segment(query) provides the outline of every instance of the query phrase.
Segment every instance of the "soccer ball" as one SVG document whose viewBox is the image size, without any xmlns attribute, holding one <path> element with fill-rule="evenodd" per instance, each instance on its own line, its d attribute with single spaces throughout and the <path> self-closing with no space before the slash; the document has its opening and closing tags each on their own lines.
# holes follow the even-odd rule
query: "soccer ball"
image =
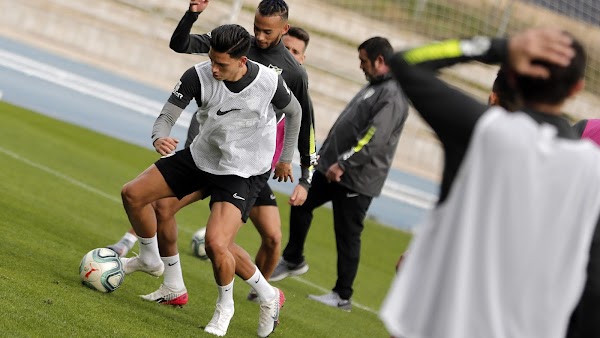
<svg viewBox="0 0 600 338">
<path fill-rule="evenodd" d="M 90 288 L 107 293 L 115 291 L 123 282 L 125 275 L 122 263 L 117 253 L 111 249 L 105 248 L 97 248 L 87 253 L 82 259 L 79 270 L 81 280 L 84 285 Z"/>
<path fill-rule="evenodd" d="M 208 260 L 209 258 L 206 253 L 205 242 L 205 238 L 206 228 L 204 227 L 202 228 L 196 232 L 194 234 L 191 241 L 191 249 L 194 256 L 198 257 L 203 260 Z"/>
</svg>

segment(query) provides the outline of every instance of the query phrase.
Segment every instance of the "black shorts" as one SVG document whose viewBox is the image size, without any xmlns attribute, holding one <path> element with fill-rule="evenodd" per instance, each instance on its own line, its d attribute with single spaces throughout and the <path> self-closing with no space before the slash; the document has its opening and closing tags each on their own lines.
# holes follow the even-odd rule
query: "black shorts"
<svg viewBox="0 0 600 338">
<path fill-rule="evenodd" d="M 268 183 L 265 183 L 263 187 L 260 191 L 258 195 L 254 204 L 254 206 L 277 206 L 277 203 L 275 195 L 274 195 L 272 190 Z"/>
<path fill-rule="evenodd" d="M 269 171 L 264 174 L 252 177 L 251 199 L 249 200 L 247 212 L 249 216 L 249 214 L 251 209 L 255 204 L 258 198 L 261 194 L 269 179 L 272 171 Z"/>
<path fill-rule="evenodd" d="M 246 222 L 251 208 L 256 198 L 256 194 L 255 190 L 262 187 L 266 181 L 262 175 L 245 178 L 234 175 L 216 175 L 200 170 L 196 165 L 188 147 L 171 156 L 159 159 L 155 164 L 176 197 L 180 199 L 189 194 L 201 190 L 211 197 L 210 202 L 210 206 L 216 202 L 228 202 L 234 205 L 241 211 L 242 217 L 242 221 Z M 268 172 L 266 177 L 269 178 Z"/>
</svg>

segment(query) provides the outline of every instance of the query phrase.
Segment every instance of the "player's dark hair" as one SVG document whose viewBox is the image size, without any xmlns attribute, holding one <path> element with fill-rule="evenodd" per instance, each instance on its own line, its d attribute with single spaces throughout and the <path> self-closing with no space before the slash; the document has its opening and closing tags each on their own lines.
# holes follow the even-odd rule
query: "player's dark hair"
<svg viewBox="0 0 600 338">
<path fill-rule="evenodd" d="M 305 50 L 308 45 L 310 40 L 310 37 L 308 32 L 302 28 L 294 26 L 290 26 L 290 27 L 286 35 L 296 38 L 304 42 L 305 44 Z"/>
<path fill-rule="evenodd" d="M 499 105 L 508 111 L 515 111 L 521 106 L 520 101 L 513 86 L 510 85 L 508 78 L 508 71 L 505 66 L 501 66 L 498 71 L 497 76 L 493 84 L 492 89 L 498 99 L 498 105 Z"/>
<path fill-rule="evenodd" d="M 215 28 L 211 31 L 210 38 L 210 45 L 213 50 L 220 53 L 227 53 L 233 58 L 239 58 L 243 56 L 246 56 L 249 50 L 251 42 L 251 37 L 248 31 L 240 25 L 234 24 L 227 24 Z"/>
<path fill-rule="evenodd" d="M 517 76 L 516 81 L 516 86 L 524 102 L 529 102 L 553 104 L 557 104 L 562 102 L 568 97 L 573 86 L 580 80 L 584 78 L 586 65 L 586 53 L 581 43 L 571 36 L 573 40 L 572 44 L 575 54 L 568 66 L 564 67 L 544 61 L 533 61 L 537 64 L 542 65 L 548 69 L 550 73 L 550 77 L 546 79 L 535 78 L 526 76 Z"/>
<path fill-rule="evenodd" d="M 390 43 L 386 38 L 380 37 L 373 37 L 368 39 L 359 45 L 358 50 L 365 50 L 368 58 L 371 62 L 375 62 L 378 56 L 383 56 L 386 64 L 388 64 L 389 57 L 393 56 L 393 49 Z"/>
<path fill-rule="evenodd" d="M 279 16 L 283 19 L 287 21 L 288 17 L 289 8 L 287 4 L 284 0 L 262 0 L 259 4 L 257 8 L 258 13 L 263 16 Z"/>
</svg>

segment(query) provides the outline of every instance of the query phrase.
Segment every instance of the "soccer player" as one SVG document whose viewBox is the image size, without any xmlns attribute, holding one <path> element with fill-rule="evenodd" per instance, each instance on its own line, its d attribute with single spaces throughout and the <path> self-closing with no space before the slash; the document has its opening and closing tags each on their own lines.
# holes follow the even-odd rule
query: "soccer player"
<svg viewBox="0 0 600 338">
<path fill-rule="evenodd" d="M 288 12 L 287 4 L 283 0 L 263 1 L 258 6 L 255 17 L 255 37 L 252 41 L 248 57 L 279 72 L 300 102 L 302 109 L 302 121 L 298 144 L 301 156 L 302 175 L 290 198 L 289 204 L 298 205 L 304 203 L 312 178 L 312 165 L 316 159 L 314 151 L 315 146 L 314 137 L 312 104 L 308 95 L 306 72 L 286 49 L 281 41 L 289 26 L 287 22 Z M 182 305 L 187 303 L 187 291 L 184 284 L 180 266 L 176 264 L 179 260 L 175 214 L 181 207 L 199 200 L 202 196 L 200 191 L 187 196 L 179 203 L 175 204 L 168 201 L 159 201 L 153 203 L 159 225 L 159 245 L 161 256 L 166 264 L 163 283 L 158 290 L 142 297 L 147 300 L 169 305 Z M 249 216 L 261 236 L 262 242 L 255 259 L 256 264 L 268 280 L 278 261 L 281 243 L 281 223 L 275 196 L 267 183 L 258 196 Z M 173 50 L 183 53 L 206 54 L 210 48 L 208 34 L 198 35 L 190 34 L 191 28 L 201 12 L 207 7 L 209 1 L 191 1 L 188 10 L 181 20 L 174 32 L 170 44 Z M 134 231 L 130 229 L 119 242 L 108 247 L 125 256 L 137 239 Z M 190 144 L 198 132 L 199 126 L 197 118 L 193 116 L 188 131 L 186 146 Z M 278 126 L 278 144 L 283 138 L 283 123 L 280 119 Z M 249 300 L 256 301 L 258 296 L 251 290 L 248 296 Z M 280 154 L 281 149 L 279 146 L 274 157 L 275 163 Z"/>
<path fill-rule="evenodd" d="M 358 269 L 361 245 L 361 236 L 364 226 L 364 219 L 373 198 L 380 194 L 391 166 L 404 123 L 408 115 L 408 104 L 396 82 L 394 81 L 386 58 L 392 54 L 393 50 L 388 40 L 381 37 L 373 37 L 363 42 L 358 48 L 360 66 L 369 83 L 360 90 L 341 113 L 332 127 L 319 152 L 319 161 L 306 202 L 301 206 L 292 207 L 290 217 L 290 238 L 279 263 L 271 277 L 271 281 L 277 281 L 286 277 L 305 273 L 308 268 L 304 255 L 304 244 L 313 218 L 313 210 L 330 201 L 332 202 L 337 253 L 337 280 L 332 292 L 321 296 L 309 296 L 310 298 L 330 306 L 350 311 L 351 307 L 352 286 Z"/>
<path fill-rule="evenodd" d="M 277 118 L 274 107 L 286 115 L 286 134 L 281 158 L 275 170 L 275 177 L 286 178 L 291 176 L 291 161 L 300 125 L 301 108 L 281 77 L 262 65 L 249 61 L 246 55 L 251 43 L 250 34 L 239 25 L 224 25 L 211 30 L 209 61 L 199 63 L 185 72 L 155 122 L 152 135 L 153 145 L 163 157 L 133 180 L 124 186 L 121 193 L 125 210 L 140 242 L 140 257 L 122 258 L 125 274 L 140 271 L 159 277 L 165 268 L 158 249 L 156 217 L 151 203 L 160 200 L 172 200 L 179 201 L 187 195 L 201 191 L 210 197 L 211 212 L 207 223 L 206 238 L 207 253 L 212 263 L 218 294 L 214 316 L 205 328 L 206 332 L 220 336 L 225 335 L 234 312 L 233 289 L 235 272 L 256 290 L 260 303 L 258 335 L 266 338 L 279 322 L 279 311 L 285 300 L 283 293 L 269 284 L 245 251 L 233 242 L 242 222 L 246 220 L 256 192 L 260 190 L 271 174 L 271 163 L 275 147 L 276 122 Z M 202 129 L 188 148 L 174 153 L 177 141 L 169 136 L 172 127 L 183 110 L 193 98 L 198 104 L 197 117 Z"/>
<path fill-rule="evenodd" d="M 304 203 L 312 178 L 312 167 L 316 162 L 314 134 L 314 121 L 311 101 L 308 92 L 306 71 L 294 58 L 282 43 L 282 36 L 289 30 L 288 17 L 289 8 L 284 0 L 265 0 L 260 2 L 255 13 L 254 26 L 254 34 L 248 56 L 252 60 L 262 64 L 280 73 L 292 92 L 298 100 L 302 108 L 302 120 L 298 142 L 298 148 L 300 156 L 302 175 L 289 200 L 290 205 L 299 205 Z M 280 251 L 281 239 L 281 222 L 274 194 L 267 183 L 260 193 L 250 214 L 250 218 L 261 235 L 262 242 L 255 259 L 257 265 L 268 280 L 277 263 Z M 202 54 L 208 52 L 209 46 L 208 42 L 210 38 L 208 34 L 199 35 L 190 33 L 192 26 L 199 16 L 208 6 L 208 1 L 191 1 L 188 10 L 180 21 L 171 38 L 170 46 L 174 51 L 182 53 Z M 174 222 L 174 215 L 177 210 L 168 210 L 163 213 L 164 222 Z M 191 124 L 188 134 L 198 132 Z M 253 295 L 249 294 L 249 299 L 253 299 Z"/>
<path fill-rule="evenodd" d="M 290 26 L 289 29 L 285 35 L 283 35 L 282 40 L 285 47 L 289 50 L 293 57 L 297 60 L 299 64 L 303 64 L 306 58 L 305 53 L 309 43 L 310 39 L 309 33 L 302 28 L 294 26 Z"/>
<path fill-rule="evenodd" d="M 290 26 L 286 34 L 282 36 L 282 40 L 285 47 L 289 50 L 293 57 L 297 60 L 299 64 L 303 64 L 306 58 L 305 54 L 311 37 L 307 31 L 300 27 Z M 120 257 L 125 257 L 137 241 L 137 237 L 131 227 L 118 242 L 107 247 L 118 253 Z M 198 123 L 194 117 L 188 130 L 188 136 L 186 140 L 185 147 L 189 146 L 198 132 Z M 261 224 L 261 219 L 253 219 L 253 216 L 252 212 L 250 218 L 254 224 Z M 256 300 L 256 296 L 253 292 L 248 296 L 252 300 Z M 273 250 L 278 252 L 279 248 L 272 245 L 271 251 Z M 267 244 L 261 251 L 267 252 Z M 265 202 L 260 198 L 258 205 Z M 262 241 L 268 242 L 267 235 Z M 265 192 L 268 193 L 268 188 L 265 188 Z M 262 215 L 259 212 L 257 216 Z M 271 195 L 269 194 L 269 200 Z M 259 258 L 257 261 L 261 261 Z"/>
<path fill-rule="evenodd" d="M 564 337 L 571 312 L 583 288 L 589 248 L 600 211 L 600 152 L 589 142 L 579 141 L 569 124 L 560 114 L 565 101 L 583 88 L 585 53 L 580 44 L 568 34 L 554 29 L 535 29 L 520 33 L 508 39 L 475 38 L 466 40 L 450 40 L 398 53 L 391 60 L 392 71 L 414 107 L 437 134 L 444 147 L 445 161 L 439 201 L 424 224 L 416 231 L 406 256 L 379 313 L 390 334 L 399 337 L 549 337 Z M 481 103 L 437 79 L 429 68 L 433 61 L 444 61 L 452 63 L 474 60 L 490 63 L 504 63 L 515 76 L 514 91 L 524 106 L 515 112 Z"/>
</svg>

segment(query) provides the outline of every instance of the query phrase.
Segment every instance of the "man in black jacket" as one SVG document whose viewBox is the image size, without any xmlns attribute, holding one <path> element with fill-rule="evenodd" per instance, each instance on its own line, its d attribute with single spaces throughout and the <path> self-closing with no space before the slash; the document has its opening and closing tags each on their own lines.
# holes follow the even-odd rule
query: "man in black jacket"
<svg viewBox="0 0 600 338">
<path fill-rule="evenodd" d="M 408 114 L 408 104 L 400 88 L 392 78 L 386 57 L 392 54 L 393 50 L 388 40 L 381 37 L 374 37 L 365 41 L 358 47 L 360 66 L 369 82 L 350 102 L 342 112 L 332 127 L 319 152 L 319 161 L 306 202 L 301 206 L 292 207 L 290 218 L 290 238 L 277 267 L 271 276 L 271 281 L 277 281 L 289 276 L 300 275 L 309 270 L 303 254 L 305 241 L 313 216 L 313 210 L 327 202 L 332 201 L 334 216 L 334 225 L 338 255 L 337 268 L 338 279 L 332 292 L 322 296 L 310 296 L 310 298 L 331 306 L 349 311 L 351 307 L 352 286 L 358 269 L 361 243 L 361 234 L 364 227 L 364 219 L 373 198 L 380 194 L 392 163 L 402 129 Z"/>
</svg>

